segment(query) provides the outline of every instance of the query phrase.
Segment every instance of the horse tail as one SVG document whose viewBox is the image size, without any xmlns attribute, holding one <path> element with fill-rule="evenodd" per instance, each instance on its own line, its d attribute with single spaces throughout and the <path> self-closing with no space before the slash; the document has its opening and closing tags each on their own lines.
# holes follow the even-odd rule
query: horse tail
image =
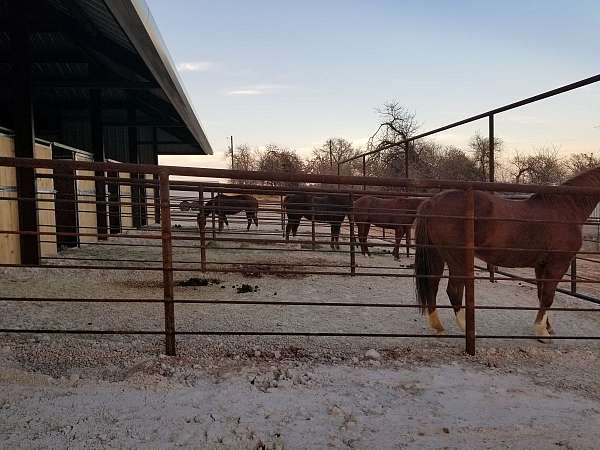
<svg viewBox="0 0 600 450">
<path fill-rule="evenodd" d="M 435 309 L 436 303 L 437 286 L 440 279 L 434 278 L 437 274 L 437 268 L 444 263 L 437 249 L 433 247 L 429 233 L 427 217 L 418 216 L 416 222 L 416 250 L 414 266 L 416 289 L 416 294 L 423 314 L 428 310 Z M 419 208 L 419 214 L 427 214 L 429 208 L 427 203 L 423 203 L 423 207 Z"/>
</svg>

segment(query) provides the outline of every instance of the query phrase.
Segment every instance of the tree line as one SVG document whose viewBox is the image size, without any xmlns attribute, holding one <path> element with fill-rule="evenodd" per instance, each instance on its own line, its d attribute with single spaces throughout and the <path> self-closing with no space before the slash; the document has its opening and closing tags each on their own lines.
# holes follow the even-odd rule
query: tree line
<svg viewBox="0 0 600 450">
<path fill-rule="evenodd" d="M 419 178 L 473 181 L 488 181 L 490 177 L 489 140 L 478 133 L 472 136 L 465 148 L 453 145 L 442 145 L 432 139 L 423 139 L 405 144 L 406 140 L 416 135 L 420 126 L 413 114 L 397 102 L 389 102 L 376 111 L 381 121 L 363 149 L 342 137 L 330 138 L 314 149 L 308 157 L 302 159 L 295 150 L 274 144 L 270 144 L 260 149 L 243 144 L 236 147 L 231 159 L 231 148 L 228 152 L 228 159 L 235 170 L 253 170 L 274 173 L 301 173 L 333 175 L 338 173 L 338 162 L 359 156 L 364 151 L 378 150 L 365 158 L 365 176 L 405 177 L 407 162 L 409 178 Z M 514 153 L 510 158 L 502 158 L 505 153 L 504 142 L 499 138 L 494 139 L 494 169 L 496 181 L 541 184 L 558 184 L 566 179 L 592 167 L 600 166 L 600 158 L 592 153 L 578 153 L 562 158 L 557 147 L 540 147 L 530 154 Z M 340 166 L 340 175 L 363 175 L 363 162 L 361 157 Z"/>
</svg>

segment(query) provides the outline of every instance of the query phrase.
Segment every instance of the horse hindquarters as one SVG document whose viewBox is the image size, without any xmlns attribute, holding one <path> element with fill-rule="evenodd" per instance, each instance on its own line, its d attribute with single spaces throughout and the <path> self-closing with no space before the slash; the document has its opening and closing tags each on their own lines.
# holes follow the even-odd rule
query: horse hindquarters
<svg viewBox="0 0 600 450">
<path fill-rule="evenodd" d="M 427 312 L 429 324 L 437 333 L 443 333 L 444 329 L 437 315 L 436 306 L 436 298 L 440 279 L 443 273 L 444 265 L 444 261 L 437 249 L 433 247 L 429 234 L 427 218 L 420 218 L 417 220 L 416 235 L 416 248 L 414 268 L 415 272 L 416 293 L 423 313 Z"/>
</svg>

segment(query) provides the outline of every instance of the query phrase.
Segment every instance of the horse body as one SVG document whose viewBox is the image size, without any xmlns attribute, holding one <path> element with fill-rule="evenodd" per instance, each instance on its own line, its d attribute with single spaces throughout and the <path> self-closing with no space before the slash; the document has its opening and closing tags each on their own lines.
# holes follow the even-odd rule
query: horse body
<svg viewBox="0 0 600 450">
<path fill-rule="evenodd" d="M 236 195 L 227 195 L 219 194 L 204 204 L 204 219 L 199 213 L 197 218 L 199 226 L 206 223 L 206 218 L 211 214 L 213 209 L 218 217 L 219 232 L 223 230 L 223 224 L 228 225 L 227 215 L 234 215 L 244 211 L 247 218 L 247 232 L 250 228 L 253 221 L 258 228 L 258 219 L 257 215 L 258 207 L 258 202 L 255 197 L 246 194 Z M 200 210 L 200 204 L 196 201 L 183 201 L 180 205 L 181 211 L 194 210 Z"/>
<path fill-rule="evenodd" d="M 535 271 L 540 308 L 535 320 L 534 327 L 537 336 L 547 336 L 553 333 L 546 311 L 551 307 L 558 282 L 566 272 L 582 243 L 582 223 L 587 219 L 600 199 L 599 195 L 536 194 L 525 200 L 508 200 L 486 192 L 474 191 L 475 217 L 475 256 L 492 265 L 515 268 L 533 267 Z M 453 190 L 440 193 L 422 204 L 418 211 L 416 238 L 417 248 L 415 259 L 415 268 L 417 295 L 423 310 L 427 310 L 430 326 L 439 333 L 445 331 L 436 313 L 436 295 L 445 264 L 448 264 L 449 276 L 447 293 L 456 315 L 459 326 L 464 329 L 464 312 L 461 308 L 465 282 L 464 277 L 468 276 L 465 249 L 457 248 L 466 246 L 466 220 L 456 216 L 464 216 L 466 209 L 466 192 Z M 600 167 L 579 175 L 563 184 L 574 186 L 600 186 Z M 451 216 L 455 217 L 430 217 L 426 216 Z M 569 221 L 573 223 L 556 223 Z"/>
<path fill-rule="evenodd" d="M 417 209 L 424 200 L 423 198 L 409 197 L 381 198 L 370 196 L 363 196 L 354 202 L 353 207 L 354 220 L 358 228 L 358 235 L 361 247 L 361 251 L 363 255 L 369 255 L 367 240 L 370 227 L 372 225 L 388 229 L 393 229 L 395 233 L 395 243 L 393 254 L 397 260 L 399 257 L 399 252 L 400 242 L 403 236 L 406 235 L 406 244 L 407 256 L 409 255 L 410 237 L 411 228 L 416 216 Z"/>
<path fill-rule="evenodd" d="M 330 224 L 331 230 L 331 248 L 339 249 L 339 236 L 342 223 L 346 215 L 348 215 L 352 207 L 352 203 L 348 195 L 315 195 L 304 193 L 288 194 L 284 200 L 284 207 L 288 220 L 286 226 L 286 240 L 287 242 L 291 231 L 295 238 L 302 217 L 312 221 L 314 216 L 315 222 L 326 223 Z"/>
</svg>

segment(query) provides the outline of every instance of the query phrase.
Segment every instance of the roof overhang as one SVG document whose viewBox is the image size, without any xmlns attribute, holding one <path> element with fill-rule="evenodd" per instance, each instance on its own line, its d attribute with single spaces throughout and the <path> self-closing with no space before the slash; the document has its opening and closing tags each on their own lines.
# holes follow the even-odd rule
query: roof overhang
<svg viewBox="0 0 600 450">
<path fill-rule="evenodd" d="M 147 4 L 144 0 L 104 0 L 107 6 L 131 42 L 154 76 L 171 103 L 175 108 L 202 149 L 204 149 L 206 154 L 213 154 L 212 149 L 182 83 L 175 65 L 172 60 Z"/>
<path fill-rule="evenodd" d="M 142 145 L 152 145 L 154 153 L 195 155 L 214 153 L 186 92 L 181 80 L 147 6 L 143 0 L 19 0 L 28 3 L 22 10 L 26 13 L 14 13 L 9 2 L 0 2 L 0 106 L 0 125 L 11 128 L 11 76 L 14 59 L 12 32 L 25 23 L 30 36 L 30 47 L 27 51 L 31 66 L 32 101 L 36 122 L 36 136 L 55 141 L 60 134 L 86 134 L 82 124 L 88 123 L 93 98 L 100 99 L 94 104 L 100 111 L 104 128 L 136 128 Z"/>
</svg>

